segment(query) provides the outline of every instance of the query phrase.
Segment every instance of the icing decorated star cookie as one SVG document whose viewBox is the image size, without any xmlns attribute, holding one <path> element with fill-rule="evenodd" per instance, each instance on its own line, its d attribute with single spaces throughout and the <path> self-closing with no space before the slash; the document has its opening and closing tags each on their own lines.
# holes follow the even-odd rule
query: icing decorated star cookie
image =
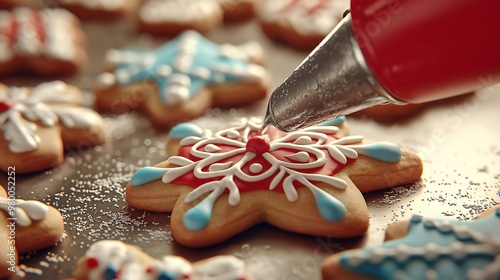
<svg viewBox="0 0 500 280">
<path fill-rule="evenodd" d="M 7 190 L 0 185 L 0 278 L 15 274 L 15 268 L 17 264 L 19 255 L 55 245 L 61 238 L 64 232 L 64 228 L 63 219 L 59 211 L 52 207 L 37 201 L 27 201 L 15 198 L 15 188 L 9 184 Z"/>
<path fill-rule="evenodd" d="M 84 49 L 85 38 L 78 19 L 66 10 L 58 9 L 51 9 L 33 10 L 29 8 L 17 8 L 12 11 L 0 10 L 0 76 L 22 71 L 28 71 L 43 75 L 68 74 L 76 72 L 87 59 L 86 53 Z"/>
<path fill-rule="evenodd" d="M 166 35 L 171 36 L 175 36 L 184 31 L 189 30 L 196 30 L 197 32 L 204 33 L 222 24 L 223 21 L 240 21 L 245 20 L 253 16 L 256 3 L 256 0 L 146 0 L 139 10 L 138 21 L 138 29 L 143 32 Z"/>
<path fill-rule="evenodd" d="M 143 252 L 137 247 L 115 240 L 103 240 L 92 244 L 85 254 L 79 259 L 73 274 L 74 280 L 101 280 L 116 279 L 167 280 L 180 280 L 184 279 L 197 280 L 242 280 L 246 279 L 246 271 L 245 264 L 242 260 L 230 255 L 224 255 L 218 256 L 192 263 L 181 257 L 169 255 L 165 256 L 160 259 L 155 259 Z"/>
<path fill-rule="evenodd" d="M 482 214 L 475 221 L 458 221 L 424 218 L 415 214 L 410 221 L 394 224 L 389 227 L 386 234 L 386 241 L 383 245 L 360 249 L 352 250 L 334 255 L 327 259 L 322 267 L 323 279 L 500 279 L 500 207 L 497 206 Z"/>
<path fill-rule="evenodd" d="M 61 6 L 61 7 L 70 11 L 80 18 L 91 19 L 99 18 L 103 19 L 105 18 L 121 16 L 129 12 L 133 9 L 138 5 L 139 0 L 56 0 L 57 4 Z"/>
<path fill-rule="evenodd" d="M 64 158 L 64 148 L 83 149 L 89 146 L 102 143 L 104 139 L 103 121 L 100 115 L 90 109 L 82 107 L 82 94 L 78 89 L 59 81 L 44 83 L 32 88 L 16 87 L 10 87 L 0 84 L 0 159 L 0 169 L 6 172 L 14 165 L 17 173 L 26 173 L 39 171 L 54 167 L 62 163 Z"/>
<path fill-rule="evenodd" d="M 261 64 L 264 56 L 262 48 L 256 42 L 250 42 L 243 45 L 220 45 L 213 43 L 194 31 L 187 31 L 156 49 L 150 51 L 112 50 L 107 53 L 107 60 L 112 66 L 109 72 L 102 73 L 97 79 L 94 91 L 96 95 L 96 107 L 100 110 L 104 110 L 117 113 L 134 109 L 146 111 L 154 122 L 163 126 L 168 126 L 199 117 L 210 107 L 229 107 L 242 105 L 263 99 L 267 93 L 269 79 L 267 70 Z"/>
<path fill-rule="evenodd" d="M 299 49 L 311 50 L 317 46 L 323 39 L 341 20 L 344 12 L 349 9 L 350 1 L 346 0 L 276 0 L 274 1 L 261 1 L 257 8 L 257 15 L 263 32 L 269 37 Z"/>
<path fill-rule="evenodd" d="M 338 136 L 339 127 L 329 123 L 290 133 L 282 132 L 270 125 L 262 131 L 260 120 L 244 119 L 239 124 L 212 134 L 190 123 L 180 124 L 172 129 L 171 138 L 166 145 L 180 145 L 176 155 L 153 167 L 144 167 L 135 174 L 126 189 L 126 200 L 129 205 L 139 209 L 161 212 L 171 212 L 171 228 L 176 241 L 187 246 L 203 246 L 221 242 L 258 223 L 266 222 L 289 231 L 314 235 L 337 237 L 350 237 L 362 235 L 367 230 L 369 219 L 367 206 L 361 193 L 414 182 L 419 179 L 422 172 L 422 163 L 417 155 L 388 142 L 368 142 L 361 136 Z"/>
</svg>

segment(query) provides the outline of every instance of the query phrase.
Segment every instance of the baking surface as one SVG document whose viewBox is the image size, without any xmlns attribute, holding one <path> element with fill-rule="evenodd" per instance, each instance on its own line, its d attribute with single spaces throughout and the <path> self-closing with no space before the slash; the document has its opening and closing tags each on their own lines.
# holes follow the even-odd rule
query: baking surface
<svg viewBox="0 0 500 280">
<path fill-rule="evenodd" d="M 58 208 L 65 219 L 65 236 L 58 246 L 21 256 L 19 277 L 26 279 L 65 279 L 70 277 L 76 261 L 93 242 L 104 239 L 118 239 L 138 246 L 154 257 L 170 254 L 179 255 L 193 261 L 220 254 L 234 254 L 247 262 L 252 279 L 320 279 L 319 267 L 322 260 L 330 254 L 347 249 L 381 243 L 385 228 L 389 223 L 409 217 L 413 214 L 462 220 L 474 218 L 477 214 L 500 201 L 500 147 L 498 143 L 500 132 L 498 121 L 500 117 L 500 86 L 480 90 L 475 94 L 438 102 L 428 106 L 414 116 L 393 123 L 381 123 L 361 118 L 348 118 L 352 134 L 360 134 L 369 139 L 391 141 L 417 152 L 424 161 L 424 172 L 421 181 L 409 186 L 403 186 L 365 195 L 371 215 L 371 226 L 366 236 L 347 240 L 302 235 L 286 232 L 265 224 L 256 226 L 222 244 L 205 248 L 190 249 L 177 244 L 170 234 L 168 213 L 152 213 L 129 208 L 124 200 L 124 189 L 133 174 L 141 167 L 155 164 L 166 159 L 165 144 L 168 131 L 151 126 L 147 118 L 135 113 L 105 117 L 107 138 L 105 144 L 89 149 L 67 151 L 65 164 L 51 170 L 30 175 L 15 174 L 17 198 L 41 200 Z M 109 48 L 118 48 L 124 46 L 147 48 L 157 46 L 168 39 L 137 33 L 131 21 L 119 20 L 110 22 L 84 22 L 84 29 L 88 35 L 88 48 L 91 62 L 78 76 L 62 79 L 85 89 L 89 89 L 93 78 L 100 72 L 105 51 Z M 277 86 L 308 54 L 272 42 L 262 35 L 255 21 L 220 27 L 206 36 L 217 43 L 243 43 L 249 40 L 259 41 L 268 50 L 267 66 L 272 74 L 273 85 Z M 266 101 L 242 108 L 226 110 L 208 109 L 207 116 L 194 121 L 215 130 L 234 118 L 263 115 Z M 0 81 L 9 85 L 31 85 L 48 80 L 24 76 L 5 78 Z M 0 184 L 7 186 L 7 174 L 0 173 Z M 478 77 L 478 84 L 489 77 Z"/>
</svg>

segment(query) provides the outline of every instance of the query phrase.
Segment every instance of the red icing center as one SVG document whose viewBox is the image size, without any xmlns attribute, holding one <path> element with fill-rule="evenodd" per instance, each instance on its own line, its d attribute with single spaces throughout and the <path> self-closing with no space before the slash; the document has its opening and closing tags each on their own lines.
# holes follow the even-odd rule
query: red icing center
<svg viewBox="0 0 500 280">
<path fill-rule="evenodd" d="M 88 258 L 87 261 L 87 268 L 90 269 L 96 268 L 99 264 L 97 259 L 95 258 Z"/>
<path fill-rule="evenodd" d="M 5 112 L 11 109 L 13 105 L 12 106 L 11 102 L 7 101 L 3 101 L 1 102 L 0 103 L 0 114 Z"/>
<path fill-rule="evenodd" d="M 257 155 L 240 167 L 241 171 L 250 176 L 257 176 L 276 166 L 276 163 L 270 162 L 262 156 L 266 152 L 281 162 L 300 164 L 287 156 L 304 151 L 300 145 L 295 148 L 291 147 L 274 149 L 270 152 L 270 147 L 273 140 L 284 136 L 287 134 L 273 127 L 269 127 L 265 135 L 259 135 L 255 132 L 251 132 L 244 151 L 235 155 L 222 159 L 216 162 L 220 164 L 232 162 L 232 166 L 239 163 L 246 153 L 252 152 Z M 326 147 L 320 151 L 325 154 L 326 164 L 313 168 L 294 170 L 301 173 L 308 174 L 318 174 L 331 176 L 339 172 L 347 165 L 354 161 L 353 159 L 348 159 L 345 165 L 338 162 L 329 156 Z M 280 171 L 279 169 L 266 178 L 250 182 L 239 179 L 235 176 L 233 180 L 237 186 L 240 192 L 260 190 L 269 190 L 269 185 Z M 193 175 L 193 170 L 180 176 L 171 182 L 181 185 L 185 185 L 196 188 L 206 183 L 222 180 L 224 176 L 200 179 Z M 196 157 L 191 154 L 192 145 L 180 146 L 178 155 L 199 163 L 201 159 Z M 242 148 L 239 146 L 233 146 L 229 144 L 219 144 L 217 145 L 221 150 L 213 154 L 222 153 Z M 283 180 L 289 176 L 285 175 L 273 191 L 284 192 L 283 187 Z M 257 164 L 262 167 L 260 172 L 254 173 L 250 167 Z M 309 162 L 313 162 L 317 160 L 317 155 L 309 153 Z M 338 139 L 335 135 L 328 135 L 328 142 Z M 297 188 L 304 186 L 295 180 L 294 185 Z M 202 170 L 209 173 L 209 166 L 204 166 Z M 198 151 L 204 151 L 205 146 L 199 146 Z M 234 140 L 242 141 L 242 138 Z M 319 139 L 311 139 L 315 142 Z M 293 143 L 292 139 L 289 143 Z"/>
<path fill-rule="evenodd" d="M 258 155 L 262 155 L 263 153 L 268 152 L 270 148 L 270 144 L 268 140 L 265 138 L 261 136 L 256 136 L 249 139 L 246 145 L 246 151 L 251 152 L 252 152 Z"/>
</svg>

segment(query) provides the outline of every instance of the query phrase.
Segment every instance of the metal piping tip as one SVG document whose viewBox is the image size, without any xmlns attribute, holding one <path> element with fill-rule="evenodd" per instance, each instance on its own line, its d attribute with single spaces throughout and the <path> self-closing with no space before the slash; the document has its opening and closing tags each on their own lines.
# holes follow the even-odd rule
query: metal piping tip
<svg viewBox="0 0 500 280">
<path fill-rule="evenodd" d="M 313 125 L 375 105 L 391 102 L 402 104 L 396 100 L 382 87 L 368 67 L 353 34 L 350 15 L 347 15 L 339 24 L 297 68 L 272 94 L 269 100 L 268 108 L 264 122 L 264 127 L 271 124 L 284 131 L 291 131 Z"/>
</svg>

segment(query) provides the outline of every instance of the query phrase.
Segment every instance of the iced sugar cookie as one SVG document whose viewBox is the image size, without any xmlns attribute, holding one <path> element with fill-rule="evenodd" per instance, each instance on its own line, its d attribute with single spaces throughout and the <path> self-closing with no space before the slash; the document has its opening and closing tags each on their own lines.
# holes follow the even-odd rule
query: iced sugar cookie
<svg viewBox="0 0 500 280">
<path fill-rule="evenodd" d="M 100 110 L 116 113 L 133 110 L 144 110 L 155 123 L 165 126 L 169 126 L 201 116 L 208 107 L 233 107 L 264 99 L 268 91 L 269 78 L 267 70 L 261 65 L 264 54 L 262 48 L 257 43 L 253 42 L 238 46 L 225 44 L 221 45 L 213 43 L 194 31 L 188 31 L 183 33 L 178 37 L 154 50 L 145 51 L 117 50 L 108 51 L 106 58 L 111 66 L 110 70 L 98 76 L 94 90 L 96 97 L 96 107 Z"/>
<path fill-rule="evenodd" d="M 81 18 L 92 19 L 98 18 L 102 19 L 106 18 L 110 18 L 121 16 L 129 12 L 133 9 L 137 7 L 139 0 L 57 0 L 56 2 L 63 8 L 69 10 L 77 16 Z"/>
<path fill-rule="evenodd" d="M 381 142 L 370 143 L 361 136 L 339 136 L 337 126 L 327 124 L 308 128 L 297 132 L 285 133 L 271 126 L 262 131 L 260 120 L 244 119 L 238 125 L 211 134 L 192 124 L 180 124 L 172 129 L 173 137 L 180 140 L 177 154 L 153 167 L 144 167 L 135 174 L 126 189 L 126 200 L 130 206 L 141 209 L 160 212 L 171 212 L 171 228 L 176 241 L 187 246 L 203 246 L 221 242 L 258 223 L 267 222 L 283 229 L 306 234 L 336 237 L 350 237 L 362 235 L 367 229 L 369 217 L 366 204 L 361 193 L 413 182 L 419 179 L 422 172 L 422 163 L 418 156 L 391 143 Z"/>
<path fill-rule="evenodd" d="M 139 279 L 144 280 L 154 279 L 163 280 L 191 279 L 192 280 L 241 280 L 246 279 L 247 272 L 243 261 L 231 255 L 223 255 L 210 258 L 192 263 L 181 257 L 169 255 L 165 256 L 160 259 L 155 259 L 143 252 L 137 247 L 114 240 L 103 240 L 92 244 L 85 254 L 78 261 L 73 275 L 75 280 Z"/>
<path fill-rule="evenodd" d="M 51 9 L 33 10 L 29 8 L 17 8 L 12 11 L 0 10 L 0 76 L 22 71 L 30 71 L 42 75 L 69 74 L 75 72 L 88 60 L 84 49 L 85 37 L 77 18 L 66 10 L 58 9 Z"/>
<path fill-rule="evenodd" d="M 269 37 L 299 49 L 311 50 L 317 46 L 323 39 L 341 20 L 344 12 L 349 8 L 350 1 L 346 0 L 275 0 L 273 1 L 261 1 L 257 7 L 257 15 L 263 32 Z"/>
<path fill-rule="evenodd" d="M 62 163 L 64 158 L 64 148 L 69 147 L 76 149 L 88 148 L 88 146 L 102 143 L 104 139 L 103 120 L 97 113 L 90 109 L 81 107 L 82 99 L 81 92 L 77 89 L 60 81 L 44 83 L 32 88 L 18 87 L 10 87 L 0 84 L 0 159 L 0 169 L 7 172 L 10 166 L 15 166 L 17 173 L 26 173 L 39 171 L 54 167 Z"/>
<path fill-rule="evenodd" d="M 499 237 L 500 225 L 500 207 L 497 206 L 483 214 L 475 221 L 458 221 L 423 218 L 417 215 L 413 216 L 410 221 L 391 225 L 387 230 L 386 241 L 383 245 L 348 251 L 337 254 L 327 259 L 323 265 L 323 279 L 498 279 L 500 275 L 500 241 Z"/>
<path fill-rule="evenodd" d="M 13 187 L 9 184 L 7 189 L 9 194 L 4 187 L 0 185 L 0 278 L 7 276 L 14 275 L 19 255 L 55 245 L 61 238 L 64 232 L 64 228 L 63 219 L 60 212 L 52 207 L 37 201 L 27 201 L 15 198 Z"/>
</svg>

